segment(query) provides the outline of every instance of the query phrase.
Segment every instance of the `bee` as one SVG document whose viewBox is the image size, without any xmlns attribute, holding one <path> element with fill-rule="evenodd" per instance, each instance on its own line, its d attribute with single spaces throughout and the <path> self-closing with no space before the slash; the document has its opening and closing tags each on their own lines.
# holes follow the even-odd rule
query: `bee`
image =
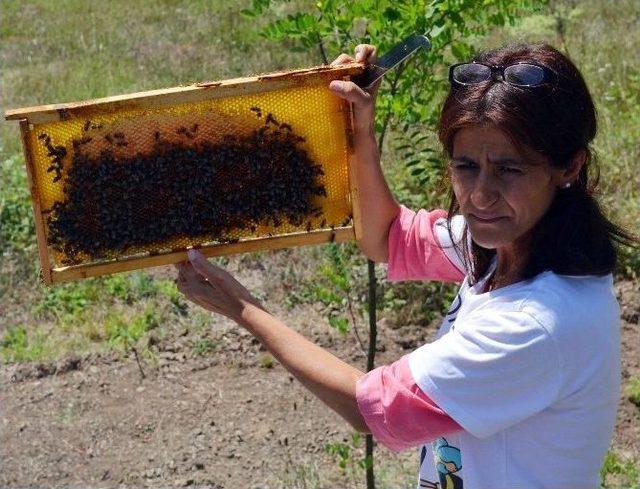
<svg viewBox="0 0 640 489">
<path fill-rule="evenodd" d="M 265 123 L 265 125 L 272 124 L 276 126 L 279 126 L 279 124 L 277 120 L 275 119 L 271 113 L 269 113 L 266 118 Z"/>
<path fill-rule="evenodd" d="M 219 238 L 236 234 L 240 230 L 256 233 L 260 225 L 289 226 L 312 233 L 317 217 L 323 228 L 327 223 L 321 207 L 313 204 L 316 197 L 327 191 L 316 179 L 323 171 L 298 144 L 298 138 L 287 123 L 279 124 L 272 113 L 265 124 L 248 135 L 226 135 L 214 142 L 203 140 L 197 146 L 163 139 L 159 130 L 152 132 L 156 144 L 152 154 L 130 156 L 112 149 L 103 149 L 98 157 L 75 151 L 70 166 L 63 171 L 62 161 L 66 154 L 64 147 L 54 146 L 44 133 L 37 137 L 44 142 L 52 160 L 49 169 L 57 180 L 63 178 L 64 207 L 49 220 L 53 246 L 69 256 L 84 260 L 119 257 L 133 252 L 148 251 L 150 245 L 157 248 L 164 240 L 185 239 L 195 243 L 204 238 L 221 243 L 239 242 L 240 238 Z M 110 133 L 101 137 L 114 146 L 123 147 L 127 145 L 124 133 Z M 197 122 L 173 129 L 179 134 L 194 138 L 199 128 Z M 184 178 L 183 169 L 187 162 L 196 179 Z M 273 230 L 261 236 L 270 238 L 279 233 Z M 255 113 L 261 117 L 263 112 L 257 107 L 253 107 Z M 85 137 L 74 141 L 74 147 L 78 146 Z"/>
</svg>

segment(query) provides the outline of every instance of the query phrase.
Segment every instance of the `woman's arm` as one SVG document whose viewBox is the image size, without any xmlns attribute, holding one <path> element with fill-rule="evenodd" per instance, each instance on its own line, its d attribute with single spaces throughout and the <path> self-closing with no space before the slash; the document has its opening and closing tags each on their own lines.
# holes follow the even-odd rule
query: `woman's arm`
<svg viewBox="0 0 640 489">
<path fill-rule="evenodd" d="M 177 283 L 179 289 L 189 299 L 208 310 L 227 316 L 245 328 L 263 344 L 271 354 L 306 387 L 327 405 L 341 416 L 359 432 L 372 433 L 376 439 L 392 450 L 401 450 L 435 438 L 449 432 L 461 430 L 460 426 L 423 393 L 413 379 L 406 356 L 389 366 L 382 366 L 366 374 L 342 361 L 327 351 L 311 342 L 267 312 L 253 296 L 226 271 L 209 263 L 201 253 L 189 250 L 189 261 L 177 265 L 179 272 Z"/>
<path fill-rule="evenodd" d="M 225 315 L 244 327 L 263 343 L 266 349 L 307 388 L 360 432 L 368 432 L 368 428 L 358 408 L 356 397 L 356 383 L 365 374 L 342 361 L 322 348 L 314 344 L 267 312 L 249 292 L 227 272 L 209 263 L 201 253 L 189 250 L 189 262 L 180 263 L 176 266 L 179 272 L 177 283 L 178 289 L 191 300 L 208 310 Z"/>
<path fill-rule="evenodd" d="M 311 342 L 260 307 L 252 304 L 245 307 L 239 323 L 257 338 L 273 356 L 309 390 L 360 432 L 368 432 L 367 425 L 359 410 L 356 399 L 356 383 L 365 374 L 339 359 L 327 351 Z"/>
<path fill-rule="evenodd" d="M 387 242 L 390 225 L 399 213 L 400 207 L 389 190 L 380 165 L 380 160 L 374 128 L 375 112 L 375 101 L 378 85 L 367 91 L 362 89 L 352 82 L 342 81 L 332 81 L 329 87 L 338 96 L 352 103 L 354 116 L 353 159 L 354 170 L 359 202 L 362 233 L 358 246 L 367 257 L 377 262 L 386 262 L 388 257 L 388 247 Z M 375 61 L 375 47 L 368 45 L 358 45 L 355 50 L 355 61 L 366 62 Z M 354 61 L 349 55 L 342 54 L 331 65 L 337 65 Z"/>
</svg>

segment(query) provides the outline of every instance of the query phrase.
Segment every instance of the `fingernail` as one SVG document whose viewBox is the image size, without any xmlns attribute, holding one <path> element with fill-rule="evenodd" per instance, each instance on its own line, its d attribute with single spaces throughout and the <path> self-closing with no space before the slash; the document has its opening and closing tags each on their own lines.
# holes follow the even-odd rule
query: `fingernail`
<svg viewBox="0 0 640 489">
<path fill-rule="evenodd" d="M 335 80 L 330 83 L 329 88 L 331 89 L 340 91 L 343 90 L 343 82 L 336 80 Z"/>
<path fill-rule="evenodd" d="M 194 249 L 189 249 L 187 252 L 187 254 L 190 260 L 197 258 L 197 251 Z"/>
</svg>

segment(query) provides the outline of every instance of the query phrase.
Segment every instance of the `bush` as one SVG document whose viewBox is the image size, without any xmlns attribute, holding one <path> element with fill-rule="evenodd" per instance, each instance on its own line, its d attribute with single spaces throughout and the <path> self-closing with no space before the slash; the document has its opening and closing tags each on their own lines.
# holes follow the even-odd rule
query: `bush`
<svg viewBox="0 0 640 489">
<path fill-rule="evenodd" d="M 29 334 L 24 326 L 15 326 L 7 330 L 0 341 L 0 352 L 4 363 L 39 361 L 45 357 L 48 351 L 47 338 L 43 331 L 39 329 L 37 329 Z"/>
<path fill-rule="evenodd" d="M 33 249 L 36 244 L 32 208 L 29 195 L 23 156 L 14 155 L 0 162 L 0 180 L 3 184 L 0 188 L 0 249 L 4 255 L 15 253 L 22 253 Z"/>
</svg>

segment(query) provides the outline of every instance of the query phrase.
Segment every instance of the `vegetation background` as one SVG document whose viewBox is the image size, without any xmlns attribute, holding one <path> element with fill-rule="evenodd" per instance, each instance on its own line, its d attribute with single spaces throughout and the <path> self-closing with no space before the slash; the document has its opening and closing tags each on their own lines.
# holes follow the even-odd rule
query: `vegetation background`
<svg viewBox="0 0 640 489">
<path fill-rule="evenodd" d="M 246 17 L 238 12 L 252 7 L 249 1 L 197 0 L 165 0 L 85 2 L 80 0 L 0 1 L 1 12 L 2 109 L 86 99 L 291 68 L 322 64 L 317 48 L 301 49 L 296 39 L 272 40 L 259 35 L 271 20 L 314 7 L 309 1 L 274 2 L 268 14 Z M 56 363 L 72 355 L 139 353 L 146 371 L 161 364 L 153 344 L 180 332 L 191 338 L 190 354 L 199 358 L 218 354 L 218 339 L 207 334 L 210 316 L 184 303 L 174 287 L 170 270 L 140 271 L 47 288 L 40 285 L 33 221 L 17 124 L 4 122 L 0 127 L 0 358 L 6 372 L 20 364 Z M 640 3 L 634 0 L 560 0 L 542 3 L 521 16 L 515 24 L 492 28 L 481 36 L 468 37 L 467 43 L 477 50 L 516 40 L 544 40 L 567 52 L 580 67 L 596 101 L 601 126 L 595 146 L 602 166 L 601 201 L 608 213 L 637 234 L 640 230 L 640 35 Z M 280 281 L 253 290 L 258 296 L 292 310 L 311 306 L 321 311 L 327 329 L 334 329 L 345 342 L 358 343 L 349 333 L 364 329 L 366 304 L 366 266 L 352 243 L 218 259 L 218 263 L 250 269 L 261 266 Z M 428 324 L 446 309 L 453 290 L 436 284 L 409 284 L 387 287 L 382 269 L 378 269 L 381 284 L 379 310 L 382 325 Z M 391 126 L 384 144 L 384 170 L 398 199 L 410 206 L 428 206 L 441 201 L 441 196 L 409 167 L 400 144 L 405 130 L 399 125 Z M 640 456 L 617 449 L 614 443 L 602 469 L 604 487 L 640 485 Z M 360 440 L 328 440 L 325 448 L 343 471 L 354 464 Z M 636 290 L 640 272 L 640 253 L 625 252 L 618 277 Z M 640 407 L 640 380 L 636 373 L 625 380 L 625 391 Z M 258 367 L 269 370 L 273 365 L 273 359 L 261 353 Z M 326 55 L 330 60 L 339 55 L 328 46 Z"/>
</svg>

